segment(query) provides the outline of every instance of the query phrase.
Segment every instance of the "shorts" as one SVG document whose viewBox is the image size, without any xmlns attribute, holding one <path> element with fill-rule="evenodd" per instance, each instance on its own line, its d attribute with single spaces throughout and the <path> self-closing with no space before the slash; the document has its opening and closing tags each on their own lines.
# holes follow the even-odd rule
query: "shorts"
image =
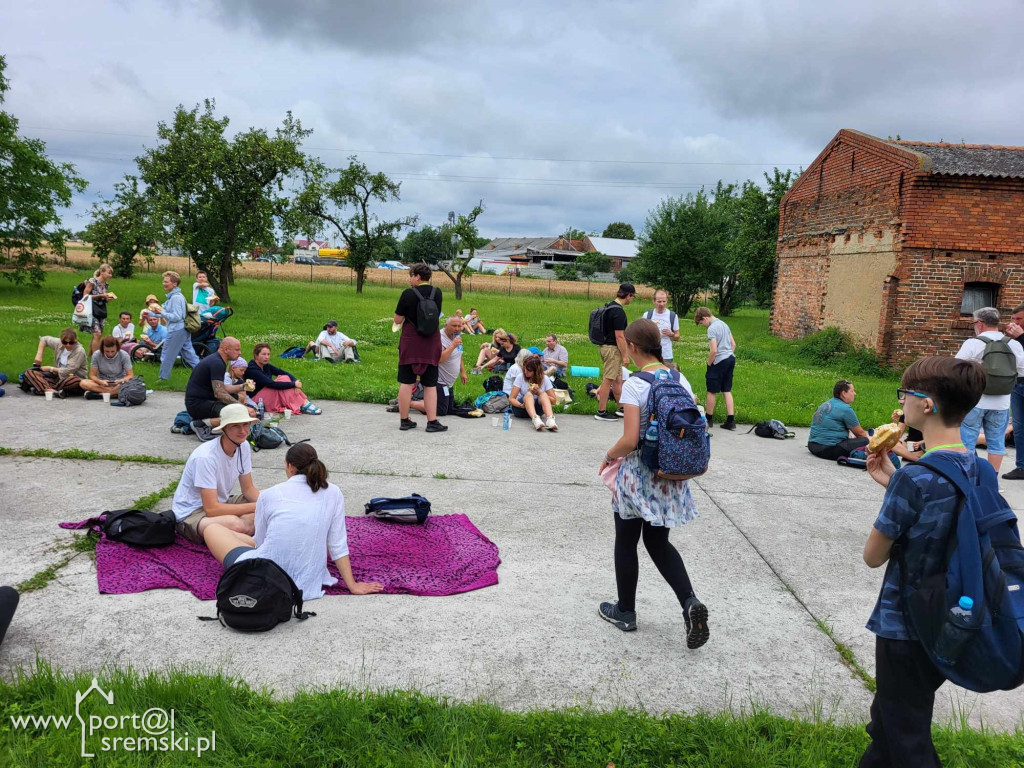
<svg viewBox="0 0 1024 768">
<path fill-rule="evenodd" d="M 961 439 L 967 449 L 972 451 L 976 448 L 979 435 L 983 428 L 986 440 L 986 452 L 991 455 L 1005 455 L 1005 433 L 1009 420 L 1009 410 L 994 410 L 975 407 L 966 415 L 961 424 Z"/>
<path fill-rule="evenodd" d="M 621 354 L 617 345 L 601 345 L 600 349 L 603 371 L 603 379 L 620 380 L 622 376 L 622 367 L 623 367 Z"/>
<path fill-rule="evenodd" d="M 204 400 L 186 399 L 185 403 L 187 412 L 195 419 L 219 418 L 221 411 L 227 404 L 223 402 L 215 400 Z"/>
<path fill-rule="evenodd" d="M 254 549 L 256 548 L 245 545 L 241 545 L 234 548 L 228 552 L 223 561 L 223 567 L 226 569 L 232 566 L 242 554 L 256 550 Z"/>
<path fill-rule="evenodd" d="M 438 380 L 438 366 L 426 364 L 399 364 L 398 368 L 397 377 L 398 382 L 402 384 L 414 384 L 418 378 L 421 384 L 425 387 L 436 387 Z M 421 373 L 416 372 L 416 368 L 423 369 Z"/>
<path fill-rule="evenodd" d="M 105 326 L 106 318 L 98 319 L 94 317 L 91 325 L 80 325 L 78 329 L 84 333 L 101 334 L 103 333 Z"/>
<path fill-rule="evenodd" d="M 736 360 L 735 356 L 731 355 L 729 357 L 708 367 L 706 373 L 706 389 L 708 394 L 727 393 L 731 392 L 733 381 L 733 376 Z"/>
<path fill-rule="evenodd" d="M 182 520 L 178 521 L 176 525 L 176 533 L 191 542 L 196 544 L 205 545 L 205 541 L 198 529 L 199 523 L 208 515 L 203 508 L 199 508 Z M 248 502 L 242 494 L 237 494 L 230 497 L 226 503 L 231 504 L 240 504 Z"/>
</svg>

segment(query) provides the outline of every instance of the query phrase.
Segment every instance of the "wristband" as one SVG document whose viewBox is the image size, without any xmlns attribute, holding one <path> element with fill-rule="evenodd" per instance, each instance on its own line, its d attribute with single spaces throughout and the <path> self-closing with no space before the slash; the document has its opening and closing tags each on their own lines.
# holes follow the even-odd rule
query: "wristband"
<svg viewBox="0 0 1024 768">
<path fill-rule="evenodd" d="M 614 460 L 611 456 L 606 453 L 605 460 L 609 464 L 614 462 L 615 458 Z"/>
</svg>

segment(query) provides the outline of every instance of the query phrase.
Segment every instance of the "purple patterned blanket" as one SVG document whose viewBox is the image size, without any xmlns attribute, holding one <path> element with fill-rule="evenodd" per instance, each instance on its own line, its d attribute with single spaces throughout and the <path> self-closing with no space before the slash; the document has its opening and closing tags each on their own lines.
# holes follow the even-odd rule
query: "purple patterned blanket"
<svg viewBox="0 0 1024 768">
<path fill-rule="evenodd" d="M 375 581 L 384 584 L 384 593 L 440 596 L 465 592 L 497 584 L 498 548 L 478 530 L 464 514 L 431 516 L 423 526 L 388 523 L 369 518 L 348 517 L 346 521 L 353 574 L 358 581 Z M 101 537 L 96 549 L 96 566 L 99 591 L 106 594 L 130 594 L 158 588 L 176 588 L 188 590 L 201 600 L 215 600 L 216 586 L 223 569 L 205 547 L 188 542 L 179 536 L 173 545 L 163 548 L 139 549 Z M 333 563 L 329 563 L 330 572 L 340 580 L 338 584 L 325 590 L 328 595 L 349 594 Z M 83 521 L 59 523 L 65 529 L 93 528 L 95 518 Z"/>
</svg>

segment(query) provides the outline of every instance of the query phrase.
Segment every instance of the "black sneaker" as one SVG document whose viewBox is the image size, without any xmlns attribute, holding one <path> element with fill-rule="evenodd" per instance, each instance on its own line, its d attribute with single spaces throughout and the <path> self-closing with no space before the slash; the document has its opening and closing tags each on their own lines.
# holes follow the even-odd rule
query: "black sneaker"
<svg viewBox="0 0 1024 768">
<path fill-rule="evenodd" d="M 734 431 L 738 428 L 733 416 L 732 418 L 731 416 L 726 418 L 728 419 L 722 424 L 721 429 Z"/>
<path fill-rule="evenodd" d="M 103 396 L 99 393 L 91 391 L 86 391 L 84 397 L 87 400 L 101 400 Z"/>
<path fill-rule="evenodd" d="M 599 614 L 602 618 L 622 631 L 635 631 L 637 628 L 635 611 L 621 611 L 616 603 L 604 602 L 599 605 Z"/>
<path fill-rule="evenodd" d="M 623 410 L 620 406 L 615 412 L 614 415 L 618 418 L 623 419 L 625 414 Z"/>
<path fill-rule="evenodd" d="M 424 432 L 440 432 L 447 431 L 448 427 L 436 420 L 428 422 Z"/>
<path fill-rule="evenodd" d="M 1002 475 L 1002 479 L 1013 480 L 1024 480 L 1024 469 L 1018 467 L 1014 469 L 1009 472 Z"/>
<path fill-rule="evenodd" d="M 400 424 L 400 430 L 405 431 L 411 429 L 417 428 L 417 423 L 407 418 L 405 419 L 401 419 Z"/>
<path fill-rule="evenodd" d="M 390 405 L 386 407 L 386 412 L 391 413 L 399 413 L 399 407 L 396 402 L 396 404 Z"/>
<path fill-rule="evenodd" d="M 708 624 L 708 610 L 694 595 L 686 600 L 683 611 L 687 646 L 690 650 L 699 648 L 707 642 L 710 634 Z"/>
<path fill-rule="evenodd" d="M 202 442 L 213 440 L 216 436 L 213 432 L 211 427 L 202 420 L 198 419 L 192 421 L 190 425 L 193 431 Z"/>
<path fill-rule="evenodd" d="M 618 421 L 618 417 L 614 413 L 606 411 L 601 411 L 599 410 L 595 416 L 595 419 L 602 421 Z"/>
</svg>

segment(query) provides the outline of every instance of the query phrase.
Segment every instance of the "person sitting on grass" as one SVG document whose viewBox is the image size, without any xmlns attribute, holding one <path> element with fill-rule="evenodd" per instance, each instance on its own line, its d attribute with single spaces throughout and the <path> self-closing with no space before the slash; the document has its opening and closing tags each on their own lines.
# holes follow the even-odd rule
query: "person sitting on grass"
<svg viewBox="0 0 1024 768">
<path fill-rule="evenodd" d="M 861 426 L 858 418 L 851 406 L 855 399 L 856 394 L 853 384 L 847 380 L 838 380 L 834 386 L 832 398 L 818 407 L 813 416 L 807 446 L 809 451 L 817 457 L 833 461 L 848 455 L 853 451 L 868 445 L 869 439 L 867 431 Z"/>
<path fill-rule="evenodd" d="M 134 341 L 135 326 L 132 322 L 132 316 L 130 312 L 126 311 L 122 311 L 119 316 L 119 323 L 113 327 L 111 334 L 122 345 Z"/>
<path fill-rule="evenodd" d="M 81 381 L 81 387 L 85 392 L 86 399 L 101 399 L 104 393 L 116 397 L 123 383 L 133 378 L 133 370 L 130 356 L 121 349 L 118 340 L 111 335 L 101 339 L 100 349 L 93 353 L 88 378 Z"/>
<path fill-rule="evenodd" d="M 225 337 L 216 352 L 208 355 L 197 365 L 193 368 L 185 391 L 185 402 L 186 410 L 192 418 L 191 428 L 201 440 L 212 440 L 215 435 L 211 428 L 216 427 L 220 424 L 220 412 L 229 405 L 237 404 L 255 418 L 256 410 L 245 406 L 245 393 L 229 393 L 225 386 L 224 379 L 228 363 L 240 357 L 240 342 L 235 337 Z"/>
<path fill-rule="evenodd" d="M 334 561 L 350 594 L 361 595 L 382 592 L 383 586 L 376 582 L 357 582 L 353 576 L 347 539 L 344 498 L 340 488 L 328 482 L 328 471 L 310 443 L 299 443 L 289 448 L 283 461 L 287 480 L 261 492 L 255 506 L 254 535 L 250 535 L 222 525 L 208 525 L 203 532 L 205 543 L 213 555 L 226 569 L 238 562 L 255 558 L 269 559 L 281 567 L 301 590 L 304 602 L 324 597 L 323 586 L 334 586 L 338 581 L 328 572 L 325 551 Z"/>
<path fill-rule="evenodd" d="M 484 364 L 491 361 L 497 355 L 497 351 L 500 345 L 499 340 L 507 336 L 506 332 L 501 328 L 496 328 L 492 335 L 492 341 L 481 344 L 480 350 L 476 364 L 471 372 L 477 374 L 482 373 Z"/>
<path fill-rule="evenodd" d="M 360 363 L 357 347 L 357 342 L 339 331 L 337 321 L 331 319 L 324 326 L 318 337 L 307 345 L 306 352 L 313 351 L 316 358 L 332 363 L 345 362 Z"/>
<path fill-rule="evenodd" d="M 140 338 L 140 343 L 152 352 L 158 350 L 166 340 L 168 335 L 166 327 L 157 315 L 152 315 L 147 312 L 145 318 L 145 327 Z"/>
<path fill-rule="evenodd" d="M 558 429 L 553 413 L 553 399 L 549 394 L 553 389 L 553 385 L 549 377 L 544 374 L 540 356 L 531 355 L 522 362 L 522 372 L 514 382 L 509 399 L 512 415 L 518 418 L 531 418 L 536 430 L 540 431 L 546 428 L 554 433 Z M 544 419 L 539 415 L 542 411 Z"/>
<path fill-rule="evenodd" d="M 875 635 L 875 689 L 867 732 L 872 739 L 858 765 L 862 766 L 940 766 L 932 741 L 932 722 L 935 693 L 946 680 L 926 652 L 914 628 L 905 621 L 904 590 L 916 589 L 919 579 L 946 571 L 947 538 L 955 534 L 958 509 L 963 500 L 954 484 L 923 463 L 910 463 L 897 470 L 885 452 L 874 452 L 867 455 L 867 471 L 887 491 L 864 547 L 863 560 L 870 569 L 886 565 L 882 586 L 866 627 Z M 951 357 L 935 356 L 918 359 L 903 372 L 900 394 L 904 396 L 904 414 L 906 425 L 921 430 L 931 458 L 942 463 L 944 472 L 960 474 L 967 484 L 999 492 L 994 471 L 982 472 L 981 461 L 962 443 L 961 424 L 981 397 L 986 385 L 986 374 L 980 363 Z M 891 556 L 894 543 L 900 541 L 900 557 L 894 560 Z"/>
<path fill-rule="evenodd" d="M 32 367 L 23 374 L 22 389 L 33 390 L 40 396 L 48 389 L 54 390 L 58 397 L 81 395 L 83 391 L 80 385 L 82 380 L 88 376 L 87 356 L 84 348 L 79 342 L 77 332 L 72 328 L 65 328 L 58 337 L 46 336 L 40 337 Z M 54 351 L 54 364 L 50 366 L 42 365 L 44 350 L 48 348 Z"/>
<path fill-rule="evenodd" d="M 442 351 L 438 365 L 437 402 L 436 410 L 437 416 L 445 416 L 454 412 L 456 405 L 454 390 L 456 378 L 464 384 L 469 383 L 463 359 L 463 343 L 460 330 L 463 326 L 463 319 L 457 315 L 448 318 L 441 332 Z M 410 404 L 411 409 L 427 414 L 425 400 L 413 400 Z M 398 412 L 397 404 L 388 408 L 388 412 Z"/>
<path fill-rule="evenodd" d="M 172 509 L 177 521 L 176 532 L 192 543 L 203 544 L 206 529 L 215 524 L 249 536 L 254 532 L 253 516 L 260 493 L 252 481 L 251 448 L 247 440 L 251 424 L 256 421 L 245 406 L 237 402 L 225 405 L 219 413 L 218 426 L 213 429 L 214 439 L 205 442 L 194 450 L 187 461 L 172 501 Z M 242 493 L 232 496 L 231 492 L 237 482 Z"/>
<path fill-rule="evenodd" d="M 472 335 L 485 334 L 488 332 L 479 316 L 477 308 L 471 308 L 469 313 L 464 319 L 465 321 L 464 332 Z"/>
<path fill-rule="evenodd" d="M 542 353 L 542 360 L 545 367 L 545 372 L 547 376 L 564 378 L 568 365 L 568 353 L 564 346 L 559 343 L 556 335 L 552 333 L 547 335 L 545 342 L 546 346 Z"/>
<path fill-rule="evenodd" d="M 287 409 L 293 412 L 311 415 L 322 415 L 322 410 L 309 401 L 302 388 L 302 382 L 290 373 L 270 363 L 271 349 L 267 343 L 261 343 L 254 346 L 252 359 L 249 363 L 244 377 L 250 379 L 255 383 L 255 388 L 249 395 L 253 400 L 258 402 L 262 399 L 265 411 L 269 413 L 283 412 Z"/>
<path fill-rule="evenodd" d="M 498 339 L 498 346 L 494 351 L 494 355 L 481 367 L 485 371 L 490 371 L 493 373 L 505 373 L 515 362 L 515 360 L 521 349 L 514 335 L 507 333 Z"/>
<path fill-rule="evenodd" d="M 524 361 L 532 354 L 529 349 L 521 349 L 516 358 L 515 362 L 505 374 L 503 384 L 502 390 L 506 395 L 510 395 L 514 384 L 517 378 L 521 375 L 523 370 L 522 366 Z"/>
</svg>

